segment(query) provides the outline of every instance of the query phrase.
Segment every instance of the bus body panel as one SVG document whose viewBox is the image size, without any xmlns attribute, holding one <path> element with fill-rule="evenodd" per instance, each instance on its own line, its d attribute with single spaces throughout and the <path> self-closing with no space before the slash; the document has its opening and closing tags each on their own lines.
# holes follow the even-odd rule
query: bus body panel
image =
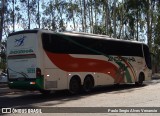
<svg viewBox="0 0 160 116">
<path fill-rule="evenodd" d="M 37 59 L 39 60 L 39 51 L 38 53 L 37 33 L 22 33 L 24 32 L 17 34 L 9 36 L 8 40 L 7 41 L 7 62 L 8 72 L 9 86 L 10 88 L 25 89 L 36 89 L 43 88 L 42 80 L 43 81 L 42 77 L 38 78 L 36 76 L 36 70 L 39 66 L 39 62 L 38 63 Z"/>
<path fill-rule="evenodd" d="M 44 89 L 49 90 L 61 90 L 66 89 L 68 85 L 67 84 L 68 80 L 67 75 L 68 77 L 67 73 L 68 74 L 67 72 L 60 69 L 54 64 L 53 64 L 44 51 L 43 52 L 43 61 L 44 59 L 43 64 L 44 62 L 42 70 L 43 68 L 44 70 L 43 74 L 44 76 Z"/>
<path fill-rule="evenodd" d="M 36 46 L 37 47 L 35 43 L 37 43 L 36 40 L 37 37 L 36 34 L 21 34 L 19 35 L 15 35 L 8 38 L 8 43 L 7 45 L 9 46 L 7 50 L 8 60 L 8 71 L 10 72 L 9 74 L 9 78 L 19 78 L 23 77 L 28 78 L 36 78 L 35 72 L 36 72 L 37 63 L 36 58 L 37 50 Z"/>
<path fill-rule="evenodd" d="M 8 64 L 9 64 L 11 65 L 8 65 L 9 77 L 9 79 L 17 79 L 19 80 L 27 78 L 34 79 L 36 78 L 36 58 L 32 58 L 28 59 L 24 58 L 26 59 L 16 59 L 8 60 Z"/>
<path fill-rule="evenodd" d="M 44 89 L 49 90 L 60 90 L 67 89 L 68 84 L 67 86 L 68 78 L 67 79 L 68 75 L 67 75 L 68 73 L 59 69 L 51 68 L 47 69 L 49 68 L 45 68 L 45 72 L 44 83 Z"/>
<path fill-rule="evenodd" d="M 138 81 L 138 77 L 141 71 L 145 73 L 145 71 L 140 69 L 146 68 L 145 67 L 145 63 L 144 58 L 138 57 L 136 57 L 120 56 L 126 59 L 125 60 L 123 63 L 125 63 L 125 67 L 121 67 L 126 69 L 124 69 L 122 72 L 117 62 L 120 61 L 122 62 L 122 58 L 118 58 L 117 56 L 109 56 L 113 58 L 108 58 L 104 56 L 100 55 L 84 55 L 68 54 L 71 56 L 76 59 L 88 59 L 92 60 L 92 59 L 96 60 L 96 59 L 100 60 L 104 62 L 110 62 L 120 69 L 118 70 L 117 71 L 117 77 L 116 79 L 109 75 L 110 72 L 102 73 L 100 72 L 103 72 L 109 68 L 106 65 L 106 69 L 104 68 L 98 72 L 88 72 L 92 69 L 86 69 L 89 70 L 84 72 L 80 71 L 78 72 L 72 71 L 74 72 L 70 72 L 66 71 L 68 70 L 72 67 L 79 67 L 78 64 L 75 63 L 75 64 L 70 63 L 70 67 L 66 65 L 66 67 L 64 64 L 63 68 L 57 66 L 54 64 L 56 63 L 51 61 L 49 55 L 48 57 L 44 57 L 46 58 L 45 63 L 46 61 L 45 66 L 48 67 L 48 70 L 52 70 L 51 73 L 53 72 L 53 74 L 48 74 L 50 75 L 63 74 L 64 72 L 64 76 L 61 77 L 64 78 L 64 83 L 66 83 L 67 81 L 68 80 L 68 84 L 72 76 L 77 75 L 81 78 L 81 83 L 83 86 L 83 81 L 85 77 L 89 74 L 92 75 L 95 81 L 95 86 L 104 85 L 109 85 L 119 83 L 133 83 L 137 81 Z M 121 80 L 118 75 L 122 75 L 119 73 L 124 73 L 123 76 L 124 81 Z M 89 65 L 92 65 L 91 68 L 95 66 L 93 65 L 97 63 L 95 62 L 88 62 Z M 65 59 L 65 57 L 58 59 L 62 64 Z M 60 68 L 62 70 L 56 71 L 56 70 Z M 52 90 L 57 90 L 58 87 L 54 89 Z M 58 80 L 58 78 L 56 78 L 54 79 Z M 62 84 L 65 86 L 66 86 L 66 84 Z M 60 77 L 59 80 L 61 80 Z M 96 67 L 99 68 L 101 67 Z M 68 76 L 67 74 L 68 72 Z M 55 75 L 54 77 L 56 77 Z M 66 78 L 67 80 L 65 80 Z M 55 81 L 57 82 L 59 81 Z M 61 59 L 63 60 L 60 60 Z"/>
<path fill-rule="evenodd" d="M 7 46 L 7 58 L 9 78 L 10 85 L 12 85 L 11 88 L 16 88 L 21 89 L 21 87 L 25 85 L 25 89 L 33 88 L 37 90 L 60 90 L 69 89 L 70 79 L 76 75 L 81 79 L 81 85 L 83 85 L 84 80 L 86 76 L 91 75 L 94 80 L 94 86 L 108 85 L 120 83 L 133 83 L 138 81 L 139 75 L 142 72 L 145 76 L 145 80 L 151 80 L 151 73 L 150 66 L 146 64 L 150 62 L 145 60 L 148 59 L 148 49 L 140 43 L 132 44 L 129 42 L 124 42 L 132 51 L 128 53 L 126 49 L 118 49 L 118 47 L 122 48 L 117 41 L 115 45 L 119 46 L 114 50 L 110 49 L 111 47 L 106 47 L 105 42 L 109 41 L 108 46 L 111 46 L 112 42 L 111 40 L 100 40 L 95 37 L 97 36 L 87 38 L 89 37 L 78 38 L 79 36 L 62 35 L 63 39 L 68 43 L 62 42 L 63 44 L 55 42 L 57 41 L 61 42 L 62 37 L 57 37 L 62 34 L 52 33 L 49 31 L 38 30 L 37 33 L 23 33 L 13 35 L 8 38 Z M 38 67 L 39 70 L 40 68 L 41 76 L 37 77 L 36 72 Z M 136 44 L 137 46 L 139 51 L 133 50 L 130 44 L 136 49 Z M 56 43 L 53 45 L 49 45 L 52 40 Z M 88 47 L 91 42 L 94 46 Z M 66 44 L 71 46 L 65 48 Z M 35 81 L 35 86 L 31 83 Z M 85 43 L 84 38 L 88 44 Z M 135 51 L 137 53 L 131 53 Z M 93 42 L 91 40 L 94 38 Z M 73 49 L 72 45 L 73 43 Z"/>
</svg>

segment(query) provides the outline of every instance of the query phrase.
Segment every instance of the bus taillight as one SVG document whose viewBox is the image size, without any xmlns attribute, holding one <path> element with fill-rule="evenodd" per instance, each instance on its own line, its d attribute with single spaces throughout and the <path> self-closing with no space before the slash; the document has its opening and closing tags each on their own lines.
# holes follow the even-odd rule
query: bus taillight
<svg viewBox="0 0 160 116">
<path fill-rule="evenodd" d="M 36 77 L 40 77 L 41 75 L 41 69 L 40 68 L 36 68 Z"/>
</svg>

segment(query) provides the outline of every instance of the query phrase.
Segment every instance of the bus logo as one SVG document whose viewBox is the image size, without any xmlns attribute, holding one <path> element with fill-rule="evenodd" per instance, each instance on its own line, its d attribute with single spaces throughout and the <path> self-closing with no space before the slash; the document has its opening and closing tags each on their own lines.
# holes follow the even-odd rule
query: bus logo
<svg viewBox="0 0 160 116">
<path fill-rule="evenodd" d="M 26 37 L 27 36 L 23 36 L 18 39 L 15 39 L 15 47 L 23 46 L 24 44 L 24 40 Z"/>
</svg>

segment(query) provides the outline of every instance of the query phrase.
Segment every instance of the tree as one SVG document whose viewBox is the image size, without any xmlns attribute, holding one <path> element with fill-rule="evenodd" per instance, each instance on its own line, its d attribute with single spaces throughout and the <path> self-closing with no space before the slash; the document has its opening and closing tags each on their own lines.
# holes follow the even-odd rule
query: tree
<svg viewBox="0 0 160 116">
<path fill-rule="evenodd" d="M 76 25 L 76 19 L 79 17 L 76 17 L 80 15 L 80 10 L 77 3 L 76 4 L 76 0 L 73 4 L 72 0 L 70 0 L 69 3 L 66 3 L 66 9 L 67 13 L 66 11 L 67 15 L 66 14 L 67 21 L 71 21 L 73 25 L 72 31 L 73 29 L 74 31 L 77 30 Z"/>
<path fill-rule="evenodd" d="M 113 37 L 116 38 L 116 4 L 117 0 L 114 0 L 114 3 L 113 8 L 114 6 L 113 10 L 114 8 L 113 13 L 113 22 L 114 32 L 113 30 L 114 34 Z"/>
<path fill-rule="evenodd" d="M 20 0 L 21 4 L 23 7 L 23 9 L 20 9 L 24 12 L 23 16 L 24 18 L 22 18 L 23 22 L 25 20 L 27 21 L 28 22 L 27 29 L 31 29 L 31 23 L 36 23 L 33 21 L 37 21 L 35 20 L 36 18 L 36 13 L 35 15 L 36 11 L 36 6 L 35 8 L 36 4 L 36 0 L 31 0 L 33 1 L 27 0 Z M 28 16 L 27 17 L 27 19 L 25 19 L 25 18 L 24 15 L 24 14 Z M 27 14 L 25 13 L 27 12 Z M 24 23 L 26 23 L 25 21 Z"/>
<path fill-rule="evenodd" d="M 104 7 L 105 11 L 104 14 L 105 12 L 105 22 L 106 34 L 109 35 L 109 30 L 108 32 L 109 28 L 108 26 L 109 24 L 109 17 L 110 19 L 109 14 L 108 1 L 109 0 L 104 0 L 104 5 L 105 9 Z"/>
<path fill-rule="evenodd" d="M 37 14 L 37 21 L 38 27 L 39 29 L 41 27 L 40 22 L 40 0 L 38 0 L 37 3 L 37 9 L 38 7 L 37 11 L 38 9 Z"/>
<path fill-rule="evenodd" d="M 152 13 L 153 9 L 154 5 L 153 6 L 153 1 L 151 0 L 147 0 L 146 13 L 146 17 L 147 27 L 147 31 L 148 45 L 151 50 L 152 48 L 152 27 L 153 21 L 152 23 L 153 19 L 152 21 L 153 15 L 153 11 Z"/>
<path fill-rule="evenodd" d="M 1 15 L 0 13 L 0 41 L 1 43 L 3 32 L 4 23 L 4 19 L 5 7 L 5 0 L 2 0 L 1 3 L 0 9 L 1 7 L 0 11 Z"/>
</svg>

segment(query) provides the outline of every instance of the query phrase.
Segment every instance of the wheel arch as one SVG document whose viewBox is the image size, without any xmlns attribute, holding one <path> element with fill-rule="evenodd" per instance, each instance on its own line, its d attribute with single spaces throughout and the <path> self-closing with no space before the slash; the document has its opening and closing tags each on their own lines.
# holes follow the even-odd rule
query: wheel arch
<svg viewBox="0 0 160 116">
<path fill-rule="evenodd" d="M 81 81 L 82 83 L 80 76 L 78 75 L 74 75 L 70 78 L 69 83 L 70 85 L 70 83 L 73 78 L 77 79 L 80 83 L 82 86 Z"/>
</svg>

